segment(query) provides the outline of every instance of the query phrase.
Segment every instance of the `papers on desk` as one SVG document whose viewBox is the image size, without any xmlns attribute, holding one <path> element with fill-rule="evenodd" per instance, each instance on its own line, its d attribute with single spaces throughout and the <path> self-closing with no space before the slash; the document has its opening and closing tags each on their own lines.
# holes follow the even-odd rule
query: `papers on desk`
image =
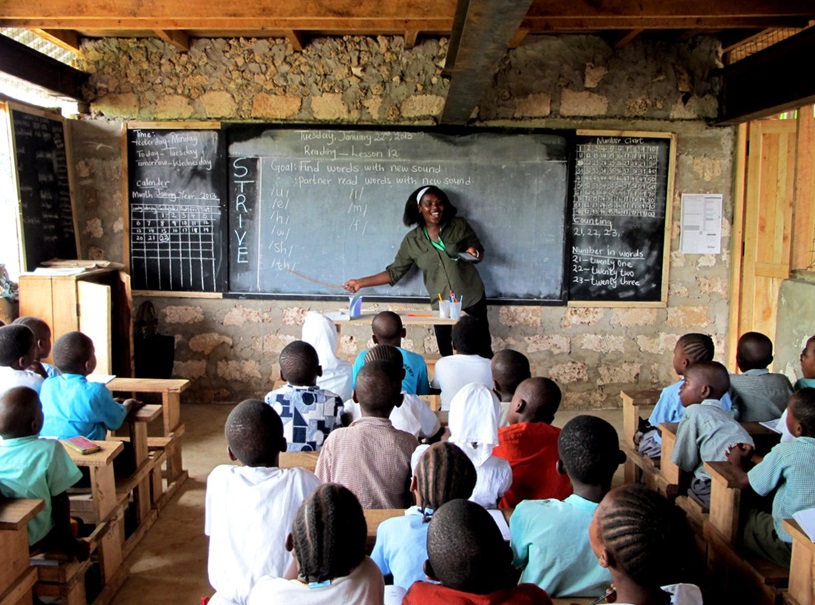
<svg viewBox="0 0 815 605">
<path fill-rule="evenodd" d="M 503 514 L 503 511 L 499 509 L 489 509 L 488 511 L 495 521 L 497 525 L 501 532 L 502 537 L 506 542 L 510 541 L 510 532 L 508 524 Z"/>
<path fill-rule="evenodd" d="M 329 313 L 324 313 L 325 316 L 332 321 L 346 321 L 350 320 L 350 315 L 346 312 L 333 312 Z"/>
<path fill-rule="evenodd" d="M 85 272 L 85 268 L 77 267 L 37 267 L 33 272 L 34 275 L 51 276 L 55 277 L 60 276 L 72 276 L 81 274 Z"/>
<path fill-rule="evenodd" d="M 107 384 L 113 380 L 117 375 L 101 374 L 91 374 L 86 377 L 87 381 L 102 384 Z"/>
<path fill-rule="evenodd" d="M 793 515 L 794 520 L 797 522 L 813 543 L 815 543 L 815 508 L 807 509 L 796 512 Z"/>
<path fill-rule="evenodd" d="M 398 605 L 402 603 L 403 598 L 406 593 L 406 590 L 400 586 L 392 585 L 386 585 L 384 595 L 384 605 Z"/>
</svg>

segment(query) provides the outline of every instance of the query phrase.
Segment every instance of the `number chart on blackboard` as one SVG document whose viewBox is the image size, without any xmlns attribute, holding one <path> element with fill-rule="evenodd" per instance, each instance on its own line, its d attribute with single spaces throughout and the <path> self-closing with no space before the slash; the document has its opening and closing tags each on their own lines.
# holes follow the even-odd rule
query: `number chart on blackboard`
<svg viewBox="0 0 815 605">
<path fill-rule="evenodd" d="M 580 133 L 575 142 L 571 207 L 569 266 L 569 300 L 596 303 L 665 303 L 667 292 L 667 262 L 670 239 L 670 193 L 672 189 L 673 161 L 673 134 L 612 132 L 608 133 Z"/>
<path fill-rule="evenodd" d="M 24 263 L 26 270 L 33 270 L 43 262 L 54 258 L 77 259 L 77 246 L 71 195 L 64 121 L 59 114 L 9 103 L 11 110 L 11 116 L 23 238 Z"/>
<path fill-rule="evenodd" d="M 235 125 L 228 128 L 230 291 L 236 293 L 267 293 L 318 296 L 348 295 L 338 286 L 349 279 L 380 272 L 392 261 L 407 230 L 401 220 L 409 194 L 425 184 L 439 185 L 478 235 L 487 253 L 478 268 L 489 299 L 563 302 L 564 234 L 568 177 L 566 136 L 556 133 L 513 133 L 482 131 L 457 134 L 400 131 L 287 129 Z M 428 295 L 417 270 L 395 285 L 366 289 L 365 296 L 427 299 Z"/>
<path fill-rule="evenodd" d="M 127 133 L 129 184 L 129 204 L 130 266 L 134 289 L 175 291 L 222 292 L 226 286 L 224 196 L 225 166 L 219 130 L 130 128 Z"/>
</svg>

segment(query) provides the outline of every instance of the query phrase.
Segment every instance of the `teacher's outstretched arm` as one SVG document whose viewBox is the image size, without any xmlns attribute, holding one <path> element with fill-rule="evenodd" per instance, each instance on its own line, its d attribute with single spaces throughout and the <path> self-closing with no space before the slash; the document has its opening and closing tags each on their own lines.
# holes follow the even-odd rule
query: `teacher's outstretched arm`
<svg viewBox="0 0 815 605">
<path fill-rule="evenodd" d="M 343 284 L 343 287 L 350 292 L 355 293 L 362 288 L 388 284 L 390 280 L 389 275 L 387 271 L 383 271 L 377 274 L 357 279 L 352 279 Z"/>
</svg>

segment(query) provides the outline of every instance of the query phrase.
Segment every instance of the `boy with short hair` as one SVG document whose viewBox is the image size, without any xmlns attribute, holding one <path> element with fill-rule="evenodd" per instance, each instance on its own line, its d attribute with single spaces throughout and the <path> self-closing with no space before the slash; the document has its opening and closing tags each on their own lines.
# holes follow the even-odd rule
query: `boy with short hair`
<svg viewBox="0 0 815 605">
<path fill-rule="evenodd" d="M 283 422 L 288 451 L 320 451 L 326 438 L 333 429 L 340 426 L 343 406 L 341 398 L 336 394 L 317 386 L 317 379 L 322 373 L 317 352 L 309 343 L 300 340 L 289 343 L 282 351 L 279 358 L 281 377 L 287 384 L 265 395 L 265 403 L 272 406 Z"/>
<path fill-rule="evenodd" d="M 342 484 L 355 494 L 364 509 L 396 508 L 407 508 L 409 503 L 410 461 L 412 453 L 418 445 L 417 439 L 409 433 L 394 428 L 389 418 L 391 411 L 402 402 L 400 368 L 395 364 L 379 360 L 367 362 L 359 371 L 354 396 L 361 406 L 362 417 L 352 422 L 349 427 L 336 429 L 328 437 L 321 451 L 316 468 L 316 475 L 324 482 L 334 482 Z"/>
<path fill-rule="evenodd" d="M 811 336 L 807 341 L 804 348 L 801 353 L 800 358 L 800 365 L 802 373 L 802 378 L 798 379 L 794 387 L 795 391 L 805 388 L 815 388 L 815 336 Z"/>
<path fill-rule="evenodd" d="M 426 362 L 423 356 L 402 348 L 401 344 L 402 340 L 407 334 L 399 315 L 391 311 L 384 311 L 377 314 L 372 321 L 372 339 L 375 345 L 390 345 L 396 347 L 402 356 L 405 373 L 402 383 L 402 390 L 408 394 L 419 395 L 425 395 L 430 394 L 430 389 Z M 353 383 L 355 386 L 357 375 L 364 362 L 368 349 L 358 353 L 353 366 Z"/>
<path fill-rule="evenodd" d="M 210 583 L 217 592 L 209 602 L 213 604 L 244 604 L 254 584 L 263 576 L 283 577 L 294 559 L 284 546 L 298 507 L 321 483 L 312 472 L 301 468 L 279 469 L 279 454 L 287 450 L 280 416 L 269 406 L 260 400 L 245 400 L 237 405 L 228 416 L 224 429 L 229 458 L 241 464 L 216 466 L 207 479 L 205 518 L 205 534 L 210 537 L 208 569 Z"/>
<path fill-rule="evenodd" d="M 430 387 L 441 389 L 441 410 L 449 410 L 451 400 L 462 386 L 475 382 L 480 383 L 492 389 L 493 383 L 491 364 L 491 360 L 482 356 L 478 353 L 483 351 L 483 330 L 478 319 L 469 315 L 463 315 L 453 327 L 452 336 L 454 355 L 443 357 L 436 362 L 434 376 Z"/>
<path fill-rule="evenodd" d="M 493 390 L 498 397 L 501 404 L 501 416 L 499 420 L 499 428 L 508 425 L 508 416 L 514 394 L 519 384 L 525 380 L 531 377 L 531 369 L 529 359 L 520 352 L 510 349 L 504 349 L 495 353 L 491 361 L 491 370 L 493 381 Z"/>
<path fill-rule="evenodd" d="M 558 439 L 562 430 L 551 425 L 561 401 L 561 391 L 555 382 L 547 378 L 536 377 L 523 380 L 515 391 L 508 417 L 509 425 L 498 429 L 498 445 L 493 451 L 493 455 L 506 459 L 512 467 L 512 484 L 499 503 L 499 508 L 510 508 L 525 500 L 553 498 L 560 500 L 567 498 L 573 491 L 569 477 L 557 472 L 558 450 Z"/>
<path fill-rule="evenodd" d="M 680 397 L 685 413 L 677 428 L 676 441 L 670 460 L 686 473 L 694 473 L 687 493 L 706 507 L 710 506 L 710 476 L 703 466 L 705 462 L 727 460 L 726 451 L 730 445 L 741 442 L 753 444 L 752 438 L 730 413 L 722 409 L 720 399 L 729 390 L 730 380 L 726 368 L 718 362 L 709 361 L 692 364 L 685 370 L 685 380 L 680 390 Z"/>
<path fill-rule="evenodd" d="M 0 327 L 0 394 L 16 386 L 26 386 L 39 393 L 43 382 L 43 377 L 28 369 L 34 359 L 36 352 L 36 344 L 34 332 L 25 325 L 18 324 Z"/>
<path fill-rule="evenodd" d="M 45 381 L 42 388 L 41 397 L 45 419 L 42 431 L 43 436 L 65 439 L 76 436 L 83 436 L 92 440 L 106 440 L 107 430 L 116 430 L 122 425 L 129 413 L 142 405 L 138 400 L 128 399 L 121 403 L 114 399 L 105 385 L 88 381 L 86 377 L 96 369 L 95 349 L 91 339 L 80 331 L 73 331 L 65 334 L 56 341 L 53 348 L 54 361 L 61 374 Z"/>
<path fill-rule="evenodd" d="M 402 385 L 402 404 L 394 408 L 389 417 L 394 427 L 412 434 L 418 439 L 426 439 L 430 441 L 438 440 L 443 432 L 437 416 L 420 396 L 404 392 L 404 379 Z M 376 360 L 380 360 L 395 364 L 399 373 L 404 376 L 403 358 L 398 347 L 389 345 L 377 344 L 367 352 L 364 359 L 365 363 Z M 362 415 L 359 404 L 353 399 L 344 403 L 344 424 L 348 424 Z"/>
<path fill-rule="evenodd" d="M 567 475 L 571 481 L 574 493 L 562 501 L 553 499 L 524 501 L 519 503 L 510 519 L 511 545 L 514 555 L 514 565 L 522 569 L 520 581 L 534 583 L 554 597 L 569 596 L 595 596 L 603 592 L 611 582 L 610 573 L 599 565 L 589 542 L 588 531 L 595 509 L 610 489 L 614 474 L 625 457 L 619 446 L 618 436 L 613 426 L 598 417 L 582 415 L 574 418 L 565 425 L 558 439 L 558 471 Z"/>
<path fill-rule="evenodd" d="M 517 585 L 517 573 L 511 566 L 511 551 L 505 543 L 495 522 L 484 508 L 470 501 L 459 499 L 444 503 L 435 513 L 428 528 L 427 539 L 428 560 L 425 565 L 426 576 L 440 584 L 421 581 L 414 582 L 404 597 L 403 605 L 430 605 L 438 603 L 448 605 L 551 605 L 551 600 L 545 592 L 533 584 L 524 583 Z"/>
<path fill-rule="evenodd" d="M 23 316 L 14 320 L 13 324 L 20 324 L 29 327 L 35 335 L 35 355 L 34 360 L 29 369 L 43 377 L 44 379 L 58 375 L 59 372 L 55 366 L 41 361 L 50 355 L 52 347 L 52 333 L 50 328 L 46 322 L 34 316 Z"/>
<path fill-rule="evenodd" d="M 766 335 L 756 332 L 748 332 L 739 337 L 736 360 L 738 367 L 742 374 L 731 374 L 730 379 L 730 388 L 734 406 L 741 422 L 757 422 L 773 420 L 781 416 L 793 391 L 792 386 L 785 375 L 778 373 L 770 373 L 767 368 L 773 361 L 773 343 Z"/>
<path fill-rule="evenodd" d="M 66 490 L 82 478 L 82 474 L 58 441 L 38 438 L 43 421 L 43 415 L 39 399 L 35 391 L 27 387 L 13 387 L 0 396 L 0 495 L 9 498 L 35 498 L 44 500 L 45 508 L 28 523 L 28 540 L 32 550 L 57 550 L 75 558 L 86 559 L 89 551 L 88 544 L 73 538 L 70 525 L 70 505 Z"/>
</svg>

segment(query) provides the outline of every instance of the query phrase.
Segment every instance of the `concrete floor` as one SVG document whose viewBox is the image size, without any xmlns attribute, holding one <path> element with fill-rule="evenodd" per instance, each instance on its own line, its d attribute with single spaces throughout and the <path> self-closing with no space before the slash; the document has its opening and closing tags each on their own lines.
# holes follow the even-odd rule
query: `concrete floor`
<svg viewBox="0 0 815 605">
<path fill-rule="evenodd" d="M 116 605 L 164 605 L 198 604 L 201 597 L 213 594 L 207 579 L 208 541 L 204 534 L 204 503 L 206 479 L 210 471 L 219 464 L 229 463 L 223 432 L 224 423 L 233 406 L 226 405 L 184 404 L 182 408 L 182 417 L 186 430 L 183 440 L 183 462 L 190 475 L 179 496 L 165 508 L 152 528 L 135 550 L 129 561 L 131 565 L 129 577 L 112 601 Z M 590 412 L 558 412 L 555 424 L 560 426 L 579 413 L 590 413 L 604 418 L 614 425 L 622 436 L 622 410 L 598 410 Z M 615 485 L 622 483 L 622 465 L 615 477 Z"/>
</svg>

